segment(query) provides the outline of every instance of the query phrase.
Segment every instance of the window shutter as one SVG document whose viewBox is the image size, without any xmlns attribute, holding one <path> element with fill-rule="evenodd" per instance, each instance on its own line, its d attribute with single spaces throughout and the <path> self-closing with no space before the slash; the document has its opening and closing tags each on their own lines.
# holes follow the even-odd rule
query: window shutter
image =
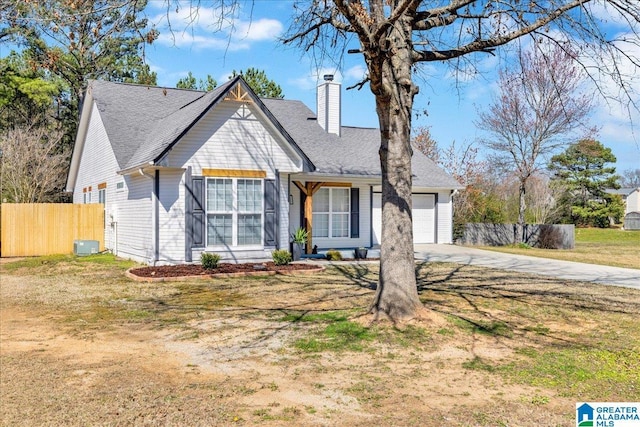
<svg viewBox="0 0 640 427">
<path fill-rule="evenodd" d="M 351 188 L 351 209 L 350 213 L 351 229 L 351 238 L 359 238 L 359 225 L 360 221 L 359 202 L 359 188 Z"/>
<path fill-rule="evenodd" d="M 192 248 L 201 248 L 205 247 L 206 214 L 205 205 L 205 181 L 204 177 L 194 177 L 187 179 L 186 192 L 186 208 L 187 222 L 186 227 L 187 233 L 186 237 L 187 243 L 187 251 Z M 189 255 L 187 258 L 191 258 Z"/>
<path fill-rule="evenodd" d="M 277 181 L 273 179 L 264 179 L 264 225 L 265 235 L 264 242 L 265 246 L 277 246 L 278 240 L 277 238 L 278 234 L 278 188 Z"/>
</svg>

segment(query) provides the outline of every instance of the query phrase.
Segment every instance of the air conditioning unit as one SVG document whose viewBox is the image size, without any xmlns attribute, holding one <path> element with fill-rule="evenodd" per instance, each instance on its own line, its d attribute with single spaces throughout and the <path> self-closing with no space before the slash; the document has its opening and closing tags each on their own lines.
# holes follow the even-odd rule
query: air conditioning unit
<svg viewBox="0 0 640 427">
<path fill-rule="evenodd" d="M 73 251 L 74 255 L 79 256 L 87 256 L 93 254 L 97 254 L 99 251 L 99 242 L 95 240 L 74 240 L 74 244 Z"/>
</svg>

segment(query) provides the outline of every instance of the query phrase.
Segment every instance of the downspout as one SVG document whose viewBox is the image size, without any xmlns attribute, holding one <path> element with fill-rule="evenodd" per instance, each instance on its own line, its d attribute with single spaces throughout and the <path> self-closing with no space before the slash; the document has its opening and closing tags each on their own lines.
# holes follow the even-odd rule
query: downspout
<svg viewBox="0 0 640 427">
<path fill-rule="evenodd" d="M 278 169 L 275 169 L 275 177 L 276 193 L 275 208 L 276 216 L 275 220 L 276 226 L 276 249 L 281 249 L 280 244 L 281 239 L 280 214 L 280 201 L 281 193 L 280 184 L 281 186 L 280 179 L 280 173 Z"/>
<path fill-rule="evenodd" d="M 152 236 L 153 234 L 152 247 L 153 256 L 150 261 L 153 266 L 155 266 L 159 259 L 159 231 L 158 227 L 159 207 L 159 170 L 155 169 L 155 175 L 147 174 L 141 167 L 139 170 L 140 175 L 153 180 L 151 197 L 152 201 Z M 154 164 L 150 162 L 150 166 Z"/>
<path fill-rule="evenodd" d="M 373 226 L 373 185 L 370 185 L 369 190 L 370 188 L 369 195 L 369 222 L 370 228 L 369 232 L 370 238 L 369 247 L 372 248 L 373 246 L 373 233 L 374 235 Z"/>
</svg>

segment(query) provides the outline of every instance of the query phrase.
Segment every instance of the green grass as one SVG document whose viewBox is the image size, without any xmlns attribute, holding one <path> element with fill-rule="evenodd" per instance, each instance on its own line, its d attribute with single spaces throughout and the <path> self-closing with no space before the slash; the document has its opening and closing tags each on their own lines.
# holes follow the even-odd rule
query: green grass
<svg viewBox="0 0 640 427">
<path fill-rule="evenodd" d="M 568 348 L 567 349 L 533 352 L 521 360 L 498 368 L 503 373 L 515 381 L 534 386 L 557 390 L 559 395 L 567 397 L 578 396 L 583 400 L 598 400 L 602 395 L 621 400 L 636 401 L 640 398 L 640 348 L 611 350 L 606 349 Z"/>
<path fill-rule="evenodd" d="M 367 348 L 367 344 L 375 340 L 377 334 L 375 330 L 347 320 L 333 322 L 317 332 L 312 332 L 310 337 L 299 339 L 294 342 L 294 347 L 303 352 L 313 353 L 317 352 L 332 351 L 338 352 L 347 351 L 361 352 Z"/>
<path fill-rule="evenodd" d="M 431 335 L 425 328 L 412 325 L 407 325 L 401 329 L 376 325 L 370 326 L 365 326 L 349 320 L 359 313 L 350 309 L 317 313 L 289 313 L 277 320 L 296 323 L 301 322 L 325 325 L 322 329 L 313 328 L 307 332 L 307 337 L 299 339 L 294 342 L 294 347 L 302 352 L 314 353 L 326 351 L 340 352 L 345 351 L 361 352 L 370 350 L 373 343 L 378 342 L 394 346 L 400 346 L 404 348 L 424 348 L 432 342 Z"/>
<path fill-rule="evenodd" d="M 113 267 L 125 270 L 138 264 L 136 262 L 120 259 L 111 254 L 106 253 L 104 254 L 96 254 L 82 257 L 73 255 L 60 254 L 36 257 L 29 257 L 20 259 L 16 261 L 4 263 L 1 268 L 7 272 L 14 271 L 21 269 L 31 269 L 44 267 L 53 268 L 61 265 L 78 267 L 83 265 L 92 264 L 108 267 Z"/>
<path fill-rule="evenodd" d="M 538 257 L 613 266 L 640 269 L 640 231 L 627 231 L 613 228 L 609 229 L 589 228 L 575 228 L 575 248 L 571 250 L 556 250 L 510 246 L 496 247 L 485 247 L 485 249 L 501 252 L 533 256 Z"/>
<path fill-rule="evenodd" d="M 604 229 L 598 228 L 575 228 L 576 242 L 582 245 L 597 244 L 611 244 L 622 247 L 626 246 L 633 247 L 640 245 L 640 230 L 628 231 L 615 228 Z"/>
</svg>

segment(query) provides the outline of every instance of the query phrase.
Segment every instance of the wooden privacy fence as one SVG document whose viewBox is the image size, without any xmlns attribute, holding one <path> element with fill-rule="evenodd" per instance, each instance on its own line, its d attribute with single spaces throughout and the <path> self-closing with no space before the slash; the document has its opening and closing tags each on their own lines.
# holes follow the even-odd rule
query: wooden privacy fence
<svg viewBox="0 0 640 427">
<path fill-rule="evenodd" d="M 4 257 L 27 256 L 36 256 L 56 254 L 68 254 L 73 252 L 73 243 L 75 239 L 90 240 L 95 240 L 99 242 L 100 250 L 104 250 L 104 204 L 11 204 L 3 203 L 1 210 L 0 255 Z"/>
</svg>

